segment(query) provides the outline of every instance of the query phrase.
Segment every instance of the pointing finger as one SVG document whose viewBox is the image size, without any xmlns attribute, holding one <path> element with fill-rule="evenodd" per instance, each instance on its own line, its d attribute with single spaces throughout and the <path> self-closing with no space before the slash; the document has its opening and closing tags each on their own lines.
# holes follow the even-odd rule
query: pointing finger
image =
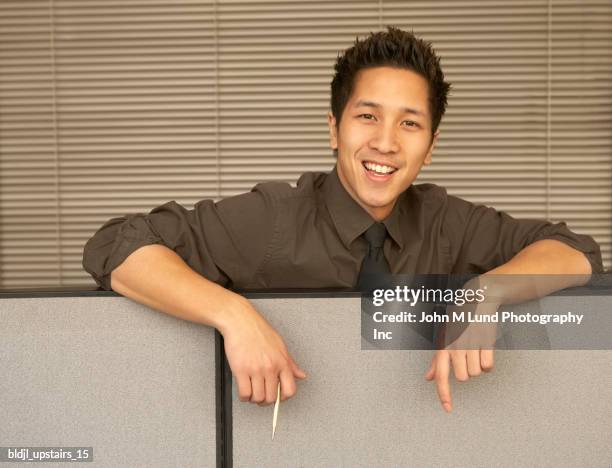
<svg viewBox="0 0 612 468">
<path fill-rule="evenodd" d="M 452 404 L 449 380 L 450 362 L 449 364 L 450 357 L 448 353 L 442 353 L 437 356 L 436 371 L 436 383 L 438 395 L 444 409 L 449 413 L 452 409 Z"/>
</svg>

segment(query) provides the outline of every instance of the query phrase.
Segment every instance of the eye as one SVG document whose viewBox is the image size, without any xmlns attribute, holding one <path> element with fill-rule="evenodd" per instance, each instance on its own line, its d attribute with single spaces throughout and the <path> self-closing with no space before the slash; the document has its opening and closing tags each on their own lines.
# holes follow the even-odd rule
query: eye
<svg viewBox="0 0 612 468">
<path fill-rule="evenodd" d="M 408 120 L 406 120 L 402 122 L 406 127 L 417 127 L 419 126 L 416 122 Z"/>
<path fill-rule="evenodd" d="M 375 120 L 375 117 L 371 114 L 369 114 L 365 113 L 367 114 L 362 114 L 358 115 L 358 118 L 361 118 L 367 120 Z"/>
</svg>

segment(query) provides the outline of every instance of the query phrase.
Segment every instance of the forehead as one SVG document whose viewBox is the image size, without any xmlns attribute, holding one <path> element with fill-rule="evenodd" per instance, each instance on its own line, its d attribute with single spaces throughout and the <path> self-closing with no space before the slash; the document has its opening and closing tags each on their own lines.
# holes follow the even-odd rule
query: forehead
<svg viewBox="0 0 612 468">
<path fill-rule="evenodd" d="M 352 107 L 363 101 L 376 102 L 386 109 L 414 108 L 420 111 L 425 115 L 429 116 L 428 101 L 428 85 L 426 79 L 411 70 L 389 67 L 376 67 L 362 70 L 356 75 L 352 93 L 347 104 Z"/>
</svg>

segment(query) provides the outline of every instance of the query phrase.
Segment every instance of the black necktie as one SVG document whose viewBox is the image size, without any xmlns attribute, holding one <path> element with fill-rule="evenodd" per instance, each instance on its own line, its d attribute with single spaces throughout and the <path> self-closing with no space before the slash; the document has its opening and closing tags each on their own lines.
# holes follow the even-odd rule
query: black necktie
<svg viewBox="0 0 612 468">
<path fill-rule="evenodd" d="M 390 275 L 390 268 L 388 263 L 384 256 L 383 248 L 384 242 L 387 236 L 387 231 L 384 223 L 375 223 L 363 234 L 368 243 L 368 252 L 363 261 L 358 279 L 357 288 L 362 291 L 370 291 L 376 288 L 376 285 L 383 280 L 383 275 Z"/>
</svg>

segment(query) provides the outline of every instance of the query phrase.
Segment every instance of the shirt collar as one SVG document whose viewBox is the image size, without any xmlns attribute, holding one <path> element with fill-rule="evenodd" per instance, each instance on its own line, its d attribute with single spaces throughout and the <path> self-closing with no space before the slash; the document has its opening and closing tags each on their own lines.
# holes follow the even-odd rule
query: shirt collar
<svg viewBox="0 0 612 468">
<path fill-rule="evenodd" d="M 339 179 L 335 166 L 324 182 L 323 186 L 325 202 L 329 210 L 333 222 L 345 246 L 349 248 L 351 243 L 368 229 L 375 221 L 350 195 L 346 190 Z M 391 238 L 402 248 L 403 242 L 400 226 L 401 201 L 405 194 L 405 191 L 399 197 L 391 213 L 383 221 Z"/>
</svg>

